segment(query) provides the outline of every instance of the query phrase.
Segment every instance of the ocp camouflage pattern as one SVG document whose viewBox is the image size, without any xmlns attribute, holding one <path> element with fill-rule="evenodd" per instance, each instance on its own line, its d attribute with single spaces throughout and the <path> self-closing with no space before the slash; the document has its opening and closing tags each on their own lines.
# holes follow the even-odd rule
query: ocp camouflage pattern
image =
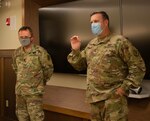
<svg viewBox="0 0 150 121">
<path fill-rule="evenodd" d="M 44 86 L 45 86 L 47 81 L 51 79 L 50 78 L 53 72 L 53 66 L 52 61 L 50 56 L 45 49 L 40 46 L 32 44 L 32 50 L 29 52 L 24 52 L 23 47 L 19 47 L 14 53 L 13 58 L 13 68 L 15 71 L 17 75 L 16 87 L 16 91 L 15 89 L 17 95 L 33 95 L 38 94 L 36 95 L 43 94 L 44 90 Z"/>
<path fill-rule="evenodd" d="M 120 35 L 110 34 L 110 35 L 106 37 L 101 39 L 102 38 L 97 37 L 90 41 L 89 43 L 84 50 L 81 51 L 77 50 L 79 51 L 72 50 L 72 51 L 68 56 L 68 62 L 77 70 L 83 70 L 87 68 L 87 89 L 86 94 L 88 103 L 89 102 L 95 102 L 107 99 L 110 97 L 112 92 L 119 87 L 122 87 L 127 93 L 130 87 L 136 87 L 141 86 L 141 83 L 143 78 L 145 74 L 145 64 L 139 52 L 138 51 L 127 39 Z"/>
</svg>

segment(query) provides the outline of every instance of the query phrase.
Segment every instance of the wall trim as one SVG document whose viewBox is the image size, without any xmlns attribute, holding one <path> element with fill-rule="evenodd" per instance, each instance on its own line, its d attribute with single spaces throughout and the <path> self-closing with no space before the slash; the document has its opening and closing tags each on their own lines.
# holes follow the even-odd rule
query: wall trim
<svg viewBox="0 0 150 121">
<path fill-rule="evenodd" d="M 0 49 L 0 58 L 3 57 L 11 57 L 15 49 Z"/>
</svg>

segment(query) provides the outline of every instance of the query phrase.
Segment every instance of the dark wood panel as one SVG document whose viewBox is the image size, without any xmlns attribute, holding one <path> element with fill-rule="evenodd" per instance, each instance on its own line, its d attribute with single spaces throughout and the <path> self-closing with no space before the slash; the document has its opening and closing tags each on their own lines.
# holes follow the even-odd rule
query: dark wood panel
<svg viewBox="0 0 150 121">
<path fill-rule="evenodd" d="M 7 117 L 0 117 L 0 121 L 16 121 L 18 120 L 11 119 Z"/>
<path fill-rule="evenodd" d="M 27 26 L 30 26 L 32 28 L 34 36 L 35 43 L 38 44 L 39 44 L 39 14 L 38 10 L 40 7 L 41 6 L 31 0 L 25 0 L 24 3 L 25 4 L 24 7 L 24 22 L 23 24 Z"/>
<path fill-rule="evenodd" d="M 12 55 L 14 51 L 15 50 L 0 50 L 0 116 L 7 117 L 7 119 L 16 119 L 15 112 L 15 89 L 16 75 L 12 68 Z"/>
<path fill-rule="evenodd" d="M 12 55 L 14 51 L 14 49 L 4 50 L 1 49 L 0 52 L 0 58 L 8 57 L 12 57 Z"/>
<path fill-rule="evenodd" d="M 130 99 L 128 100 L 129 106 L 129 121 L 150 121 L 150 98 L 146 98 L 144 99 Z"/>
<path fill-rule="evenodd" d="M 3 84 L 4 86 L 3 73 L 3 67 L 4 69 L 3 64 L 3 58 L 0 58 L 0 116 L 4 115 L 4 103 L 3 105 L 4 101 L 4 91 Z"/>
<path fill-rule="evenodd" d="M 15 112 L 15 87 L 16 79 L 16 75 L 13 69 L 12 68 L 12 58 L 10 57 L 6 57 L 8 58 L 4 58 L 4 100 L 5 104 L 4 111 L 5 109 L 4 114 L 6 116 L 8 116 L 9 113 L 9 118 L 14 119 L 16 119 Z"/>
<path fill-rule="evenodd" d="M 5 113 L 5 90 L 9 88 L 6 87 L 5 89 L 5 85 L 4 87 L 6 81 L 8 80 L 5 80 L 5 74 L 7 73 L 7 77 L 9 77 L 9 75 L 11 79 L 11 74 L 10 76 L 9 73 L 10 72 L 5 72 L 5 67 L 6 69 L 9 65 L 6 64 L 8 63 L 4 64 L 5 62 L 5 58 L 7 58 L 12 59 L 12 55 L 14 51 L 15 50 L 0 50 L 0 116 L 3 116 Z"/>
<path fill-rule="evenodd" d="M 45 120 L 43 121 L 89 121 L 91 120 L 81 118 L 68 115 L 67 115 L 60 113 L 48 111 L 45 110 Z"/>
</svg>

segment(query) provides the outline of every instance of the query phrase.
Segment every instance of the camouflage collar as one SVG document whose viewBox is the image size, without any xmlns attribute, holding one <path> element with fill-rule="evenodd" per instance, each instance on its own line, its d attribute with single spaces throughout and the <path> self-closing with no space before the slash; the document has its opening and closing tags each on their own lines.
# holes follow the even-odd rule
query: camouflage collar
<svg viewBox="0 0 150 121">
<path fill-rule="evenodd" d="M 97 37 L 97 38 L 96 41 L 97 39 L 97 44 L 107 43 L 109 41 L 113 34 L 110 33 L 110 34 L 103 38 Z"/>
<path fill-rule="evenodd" d="M 21 47 L 21 51 L 25 54 L 26 53 L 32 53 L 36 51 L 35 46 L 33 43 L 31 46 L 31 50 L 29 52 L 25 52 L 23 48 L 24 47 Z"/>
</svg>

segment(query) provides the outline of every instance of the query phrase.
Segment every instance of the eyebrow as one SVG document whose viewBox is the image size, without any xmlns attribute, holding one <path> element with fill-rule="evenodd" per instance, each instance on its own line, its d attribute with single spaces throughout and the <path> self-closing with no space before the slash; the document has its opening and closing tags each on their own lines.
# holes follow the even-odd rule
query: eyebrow
<svg viewBox="0 0 150 121">
<path fill-rule="evenodd" d="M 19 36 L 19 38 L 31 38 L 31 35 L 30 37 L 28 36 Z"/>
</svg>

